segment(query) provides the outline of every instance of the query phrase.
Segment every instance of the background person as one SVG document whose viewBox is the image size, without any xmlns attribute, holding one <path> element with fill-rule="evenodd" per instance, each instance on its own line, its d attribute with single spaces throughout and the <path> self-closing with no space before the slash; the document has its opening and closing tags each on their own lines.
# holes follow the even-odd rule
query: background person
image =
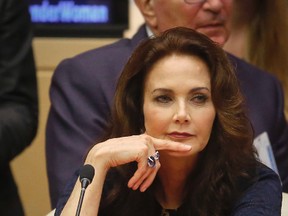
<svg viewBox="0 0 288 216">
<path fill-rule="evenodd" d="M 109 117 L 116 84 L 122 70 L 132 52 L 142 40 L 153 34 L 157 35 L 162 31 L 177 26 L 184 26 L 205 34 L 210 38 L 222 45 L 228 38 L 227 20 L 231 11 L 232 0 L 211 0 L 195 3 L 180 0 L 134 0 L 144 17 L 146 25 L 142 25 L 132 39 L 123 39 L 110 45 L 83 53 L 71 59 L 67 59 L 60 63 L 53 75 L 50 92 L 51 106 L 48 118 L 46 134 L 46 149 L 47 171 L 52 208 L 55 208 L 57 201 L 67 182 L 73 174 L 83 163 L 84 157 L 93 144 L 101 137 L 106 129 Z M 255 137 L 267 132 L 272 146 L 278 168 L 283 184 L 283 190 L 288 192 L 288 129 L 283 110 L 284 106 L 283 93 L 279 81 L 273 76 L 229 54 L 229 56 L 236 69 L 236 73 L 246 100 L 250 119 L 255 130 Z"/>
<path fill-rule="evenodd" d="M 36 73 L 32 49 L 32 31 L 30 23 L 30 19 L 27 6 L 23 0 L 1 0 L 0 3 L 0 91 L 0 180 L 3 187 L 0 194 L 0 214 L 18 216 L 24 215 L 24 213 L 18 193 L 16 184 L 13 178 L 9 163 L 28 146 L 30 145 L 36 134 L 38 121 L 38 108 L 36 78 Z"/>
<path fill-rule="evenodd" d="M 159 37 L 146 41 L 137 48 L 121 74 L 115 96 L 109 139 L 94 146 L 88 154 L 85 163 L 92 164 L 96 173 L 91 185 L 87 190 L 82 209 L 86 215 L 126 215 L 152 215 L 254 215 L 261 212 L 261 215 L 280 215 L 282 190 L 278 176 L 270 169 L 257 165 L 253 149 L 253 130 L 246 114 L 236 77 L 223 50 L 202 34 L 187 28 L 177 28 L 169 30 Z M 71 215 L 75 214 L 81 188 L 78 180 L 75 188 L 61 215 Z M 154 159 L 152 166 L 147 165 L 147 159 L 152 155 Z M 268 193 L 270 198 L 262 195 Z M 105 190 L 101 196 L 103 185 Z M 56 215 L 60 214 L 57 208 Z M 155 151 L 159 151 L 160 156 Z"/>
<path fill-rule="evenodd" d="M 234 0 L 234 4 L 230 29 L 230 36 L 228 40 L 225 44 L 224 49 L 233 54 L 263 69 L 276 75 L 281 82 L 283 86 L 286 97 L 285 113 L 287 118 L 288 112 L 288 51 L 288 44 L 287 40 L 288 36 L 288 5 L 287 0 L 276 0 L 272 1 L 268 0 Z"/>
</svg>

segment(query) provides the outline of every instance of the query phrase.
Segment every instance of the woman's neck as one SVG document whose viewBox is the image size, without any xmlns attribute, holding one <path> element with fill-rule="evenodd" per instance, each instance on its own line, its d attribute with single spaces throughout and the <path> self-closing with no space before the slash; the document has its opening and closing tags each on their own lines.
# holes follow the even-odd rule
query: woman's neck
<svg viewBox="0 0 288 216">
<path fill-rule="evenodd" d="M 187 160 L 183 161 L 171 160 L 169 158 L 169 162 L 165 161 L 158 172 L 158 177 L 160 181 L 161 186 L 157 189 L 156 194 L 157 199 L 163 208 L 168 209 L 176 209 L 180 207 L 186 195 L 187 187 L 186 189 L 188 179 L 195 166 L 196 159 L 187 163 Z"/>
</svg>

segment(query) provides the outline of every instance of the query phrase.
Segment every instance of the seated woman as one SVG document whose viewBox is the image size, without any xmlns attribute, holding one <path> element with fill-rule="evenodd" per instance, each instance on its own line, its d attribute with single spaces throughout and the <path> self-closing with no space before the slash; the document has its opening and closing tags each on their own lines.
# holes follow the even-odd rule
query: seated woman
<svg viewBox="0 0 288 216">
<path fill-rule="evenodd" d="M 85 163 L 94 166 L 95 176 L 85 195 L 81 211 L 87 215 L 127 216 L 194 215 L 212 216 L 235 215 L 280 215 L 282 190 L 279 178 L 274 172 L 257 161 L 253 147 L 253 130 L 245 112 L 244 102 L 234 72 L 224 51 L 208 38 L 190 29 L 179 27 L 164 32 L 161 36 L 146 40 L 135 50 L 125 67 L 119 81 L 116 92 L 110 126 L 106 137 L 103 141 L 93 146 L 87 155 Z M 75 175 L 58 204 L 56 215 L 73 215 L 76 211 L 82 185 L 77 181 L 78 175 Z"/>
</svg>

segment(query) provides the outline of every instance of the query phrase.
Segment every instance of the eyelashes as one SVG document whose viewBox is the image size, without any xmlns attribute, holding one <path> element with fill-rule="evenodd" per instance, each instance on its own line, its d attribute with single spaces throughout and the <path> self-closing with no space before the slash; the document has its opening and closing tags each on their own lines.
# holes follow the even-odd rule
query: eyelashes
<svg viewBox="0 0 288 216">
<path fill-rule="evenodd" d="M 205 103 L 208 99 L 208 96 L 203 94 L 199 94 L 199 95 L 194 96 L 192 100 L 196 103 L 201 104 Z"/>
<path fill-rule="evenodd" d="M 208 101 L 209 97 L 208 95 L 201 93 L 200 94 L 198 93 L 199 94 L 194 94 L 187 99 L 188 102 L 194 104 L 199 105 L 204 104 Z M 161 95 L 155 96 L 153 100 L 157 103 L 164 104 L 168 104 L 173 103 L 176 99 L 172 96 L 164 94 L 165 95 Z"/>
<path fill-rule="evenodd" d="M 165 104 L 171 102 L 172 102 L 172 98 L 170 96 L 166 95 L 158 95 L 160 96 L 156 96 L 154 99 L 154 101 Z"/>
</svg>

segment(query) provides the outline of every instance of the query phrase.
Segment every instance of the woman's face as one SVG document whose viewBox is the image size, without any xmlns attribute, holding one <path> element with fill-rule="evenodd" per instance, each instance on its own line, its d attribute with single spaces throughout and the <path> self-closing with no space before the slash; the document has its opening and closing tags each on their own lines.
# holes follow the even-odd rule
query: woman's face
<svg viewBox="0 0 288 216">
<path fill-rule="evenodd" d="M 204 62 L 200 58 L 186 55 L 171 55 L 159 60 L 152 68 L 147 75 L 144 87 L 144 104 L 143 109 L 146 133 L 156 138 L 167 139 L 192 145 L 193 154 L 201 152 L 207 144 L 210 136 L 215 116 L 215 110 L 211 96 L 211 86 L 208 68 Z"/>
</svg>

